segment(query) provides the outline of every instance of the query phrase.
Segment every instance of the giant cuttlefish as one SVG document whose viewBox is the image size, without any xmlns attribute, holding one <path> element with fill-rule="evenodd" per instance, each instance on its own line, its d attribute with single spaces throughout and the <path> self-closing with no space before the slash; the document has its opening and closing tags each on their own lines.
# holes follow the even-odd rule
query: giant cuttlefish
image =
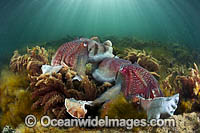
<svg viewBox="0 0 200 133">
<path fill-rule="evenodd" d="M 163 95 L 159 87 L 159 85 L 157 81 L 147 70 L 140 66 L 136 63 L 132 64 L 129 61 L 121 59 L 115 58 L 107 58 L 98 64 L 98 65 L 95 69 L 92 74 L 96 81 L 104 82 L 106 81 L 111 82 L 115 81 L 115 86 L 109 89 L 98 98 L 92 102 L 90 101 L 84 101 L 83 105 L 87 104 L 90 105 L 94 105 L 99 103 L 103 103 L 114 98 L 121 92 L 123 93 L 127 100 L 131 101 L 132 102 L 138 102 L 141 106 L 143 109 L 147 111 L 148 121 L 151 119 L 159 119 L 161 115 L 162 116 L 172 116 L 175 111 L 176 110 L 179 99 L 179 94 L 169 97 L 163 97 Z M 76 110 L 76 114 L 71 113 L 69 109 L 68 111 L 72 116 L 77 118 L 79 113 L 77 112 L 83 113 L 83 111 L 77 111 L 80 110 L 85 110 L 84 114 L 84 116 L 87 112 L 85 108 L 80 101 L 75 102 L 77 103 L 78 104 L 80 108 Z M 65 107 L 71 109 L 70 108 L 74 109 L 74 106 L 78 106 L 74 104 L 70 104 L 73 106 L 69 107 Z M 70 103 L 75 103 L 70 99 L 65 99 Z"/>
<path fill-rule="evenodd" d="M 110 89 L 106 92 L 99 98 L 94 101 L 95 102 L 105 102 L 105 101 L 110 99 L 113 97 L 115 97 L 114 94 L 118 94 L 121 90 L 127 99 L 132 100 L 136 98 L 138 96 L 144 97 L 146 99 L 150 98 L 161 97 L 162 93 L 159 87 L 157 80 L 145 69 L 140 66 L 136 63 L 132 64 L 126 60 L 114 58 L 108 58 L 101 62 L 108 65 L 102 65 L 100 62 L 98 69 L 96 69 L 93 73 L 93 75 L 96 80 L 103 81 L 111 81 L 106 79 L 114 79 L 115 81 L 115 86 Z M 113 67 L 119 69 L 112 69 Z M 103 73 L 98 73 L 98 72 L 102 72 Z M 109 73 L 110 74 L 105 74 L 105 73 Z M 115 66 L 112 65 L 115 64 Z M 104 70 L 106 69 L 107 71 Z M 101 77 L 100 79 L 98 78 Z"/>
<path fill-rule="evenodd" d="M 99 64 L 99 66 L 93 73 L 93 75 L 96 80 L 103 81 L 112 81 L 115 77 L 115 86 L 114 86 L 108 90 L 93 102 L 93 104 L 106 102 L 107 101 L 114 98 L 121 92 L 123 93 L 127 100 L 128 100 L 132 102 L 138 101 L 135 99 L 139 99 L 141 101 L 140 103 L 143 108 L 147 111 L 148 119 L 149 120 L 153 118 L 160 118 L 161 115 L 166 114 L 170 116 L 173 115 L 174 111 L 176 110 L 179 98 L 178 94 L 174 96 L 167 98 L 169 97 L 163 97 L 163 95 L 159 87 L 159 85 L 157 81 L 147 70 L 140 66 L 136 63 L 132 64 L 129 62 L 125 60 L 114 58 L 107 58 Z M 157 109 L 157 112 L 153 111 Z M 113 69 L 113 68 L 117 68 L 118 69 Z"/>
<path fill-rule="evenodd" d="M 55 67 L 58 66 L 68 66 L 74 69 L 78 74 L 79 75 L 85 75 L 85 71 L 86 67 L 85 68 L 86 63 L 91 62 L 98 62 L 108 57 L 114 57 L 113 53 L 112 45 L 111 41 L 108 40 L 103 43 L 98 42 L 94 40 L 85 38 L 81 38 L 70 42 L 68 42 L 60 46 L 53 57 L 51 62 L 51 66 L 46 66 L 42 67 L 43 73 L 47 72 L 56 71 L 59 67 Z"/>
</svg>

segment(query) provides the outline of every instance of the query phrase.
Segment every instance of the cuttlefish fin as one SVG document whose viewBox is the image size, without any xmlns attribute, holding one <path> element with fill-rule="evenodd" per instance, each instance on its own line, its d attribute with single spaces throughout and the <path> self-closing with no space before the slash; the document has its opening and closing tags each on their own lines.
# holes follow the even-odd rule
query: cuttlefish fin
<svg viewBox="0 0 200 133">
<path fill-rule="evenodd" d="M 116 84 L 116 85 L 109 89 L 105 92 L 98 98 L 93 101 L 92 103 L 93 105 L 98 104 L 104 103 L 105 102 L 114 98 L 120 93 L 121 89 L 121 84 Z"/>
</svg>

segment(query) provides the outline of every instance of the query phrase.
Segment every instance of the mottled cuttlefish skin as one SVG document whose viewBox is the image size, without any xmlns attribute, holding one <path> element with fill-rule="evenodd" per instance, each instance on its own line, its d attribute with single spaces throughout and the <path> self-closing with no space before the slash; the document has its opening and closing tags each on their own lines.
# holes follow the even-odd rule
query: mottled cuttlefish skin
<svg viewBox="0 0 200 133">
<path fill-rule="evenodd" d="M 131 62 L 126 60 L 114 58 L 108 58 L 104 59 L 101 63 L 99 63 L 97 68 L 96 68 L 92 74 L 93 78 L 98 81 L 101 82 L 113 82 L 115 80 L 118 70 L 119 72 L 120 67 L 122 67 L 124 65 L 131 64 Z"/>
<path fill-rule="evenodd" d="M 150 99 L 152 99 L 156 97 L 162 97 L 163 95 L 160 88 L 159 89 L 159 85 L 157 81 L 147 70 L 140 66 L 136 63 L 133 64 L 125 66 L 119 70 L 118 76 L 121 76 L 122 82 L 122 90 L 124 94 L 127 99 L 131 99 L 138 95 L 146 99 L 152 98 Z"/>
<path fill-rule="evenodd" d="M 70 42 L 66 43 L 59 47 L 55 55 L 52 59 L 51 65 L 54 66 L 60 65 L 64 66 L 68 65 L 67 66 L 71 67 L 75 70 L 77 70 L 77 73 L 80 75 L 85 75 L 85 64 L 87 63 L 88 57 L 88 46 L 89 40 L 87 39 L 80 39 Z"/>
<path fill-rule="evenodd" d="M 109 89 L 103 94 L 93 102 L 94 104 L 98 103 L 102 103 L 107 101 L 115 97 L 122 91 L 127 100 L 133 101 L 137 96 L 140 96 L 146 99 L 151 98 L 159 97 L 163 96 L 158 83 L 156 79 L 145 69 L 138 65 L 137 63 L 131 64 L 125 60 L 121 59 L 114 58 L 110 58 L 102 62 L 101 71 L 103 74 L 104 78 L 102 79 L 97 78 L 97 77 L 94 70 L 93 76 L 97 79 L 96 80 L 102 81 L 102 80 L 106 81 L 107 78 L 105 78 L 106 76 L 109 77 L 107 81 L 110 81 L 110 77 L 114 77 L 113 73 L 114 74 L 116 74 L 115 77 L 115 86 Z M 96 71 L 100 71 L 98 68 Z M 118 66 L 114 66 L 114 65 L 114 64 Z"/>
<path fill-rule="evenodd" d="M 110 41 L 111 45 L 111 46 L 107 46 L 106 44 L 108 43 L 104 43 L 102 44 L 93 40 L 85 38 L 80 38 L 80 39 L 69 42 L 64 44 L 59 47 L 56 53 L 52 59 L 51 64 L 52 66 L 56 66 L 59 65 L 72 67 L 76 72 L 77 70 L 78 75 L 85 75 L 85 64 L 91 61 L 95 62 L 96 61 L 102 60 L 105 58 L 115 56 L 112 54 L 112 44 Z M 100 56 L 101 58 L 98 57 Z"/>
</svg>

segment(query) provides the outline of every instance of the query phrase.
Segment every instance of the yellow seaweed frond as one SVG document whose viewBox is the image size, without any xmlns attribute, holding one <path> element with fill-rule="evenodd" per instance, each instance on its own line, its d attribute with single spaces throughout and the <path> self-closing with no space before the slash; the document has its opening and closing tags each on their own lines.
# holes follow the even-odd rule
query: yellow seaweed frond
<svg viewBox="0 0 200 133">
<path fill-rule="evenodd" d="M 129 103 L 125 98 L 123 95 L 124 94 L 120 94 L 119 96 L 107 103 L 106 103 L 102 109 L 101 113 L 101 117 L 109 116 L 107 117 L 112 118 L 117 118 L 121 119 L 119 118 L 129 119 L 133 118 L 134 119 L 139 118 L 137 119 L 142 118 L 146 118 L 146 112 L 141 109 L 139 109 L 139 105 Z"/>
<path fill-rule="evenodd" d="M 29 91 L 27 89 L 29 85 L 29 82 L 27 76 L 23 74 L 15 74 L 11 72 L 7 71 L 3 71 L 1 74 L 0 87 L 0 107 L 2 111 L 2 114 L 0 122 L 0 126 L 3 127 L 6 125 L 10 125 L 12 127 L 16 127 L 16 126 L 24 121 L 25 116 L 31 113 L 34 113 L 30 111 L 32 103 L 31 96 L 31 95 Z"/>
</svg>

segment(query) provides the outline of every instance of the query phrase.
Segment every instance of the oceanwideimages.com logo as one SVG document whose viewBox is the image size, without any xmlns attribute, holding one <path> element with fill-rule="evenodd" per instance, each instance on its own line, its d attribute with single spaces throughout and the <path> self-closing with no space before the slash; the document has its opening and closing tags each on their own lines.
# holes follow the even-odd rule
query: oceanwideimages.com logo
<svg viewBox="0 0 200 133">
<path fill-rule="evenodd" d="M 158 127 L 167 126 L 174 126 L 175 128 L 176 124 L 175 119 L 153 119 L 148 122 L 147 121 L 146 119 L 109 119 L 106 115 L 104 119 L 100 118 L 99 119 L 97 115 L 94 119 L 89 116 L 90 117 L 83 119 L 52 119 L 48 116 L 42 116 L 40 120 L 40 124 L 44 127 L 84 127 L 117 127 L 131 129 L 134 127 L 140 127 L 153 126 L 151 127 L 160 126 Z M 30 128 L 35 126 L 37 124 L 37 120 L 35 116 L 33 115 L 27 115 L 25 119 L 25 125 Z"/>
</svg>

